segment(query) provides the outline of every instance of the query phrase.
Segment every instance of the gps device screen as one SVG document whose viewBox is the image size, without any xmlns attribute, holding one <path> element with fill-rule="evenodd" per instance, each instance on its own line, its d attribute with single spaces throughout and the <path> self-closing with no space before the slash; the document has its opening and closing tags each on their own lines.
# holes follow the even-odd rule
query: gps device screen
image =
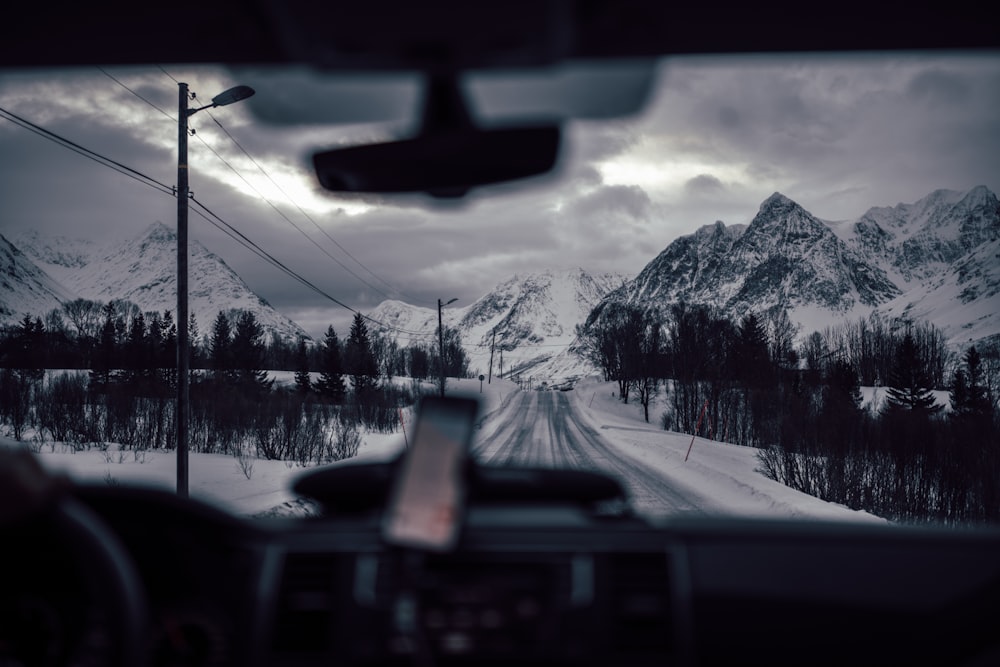
<svg viewBox="0 0 1000 667">
<path fill-rule="evenodd" d="M 461 526 L 465 499 L 465 463 L 479 404 L 474 399 L 425 397 L 420 404 L 412 445 L 403 458 L 390 497 L 382 534 L 386 542 L 438 551 L 453 549 Z"/>
</svg>

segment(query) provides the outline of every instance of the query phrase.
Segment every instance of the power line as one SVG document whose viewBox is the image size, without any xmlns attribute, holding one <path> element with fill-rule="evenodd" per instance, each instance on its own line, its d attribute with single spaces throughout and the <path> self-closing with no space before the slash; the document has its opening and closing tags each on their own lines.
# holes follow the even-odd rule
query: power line
<svg viewBox="0 0 1000 667">
<path fill-rule="evenodd" d="M 288 275 L 304 286 L 336 304 L 362 317 L 380 328 L 412 336 L 425 336 L 434 335 L 423 332 L 406 330 L 401 328 L 392 326 L 371 317 L 337 299 L 283 263 L 251 240 L 245 235 L 212 211 L 205 205 L 192 196 L 191 200 L 215 220 L 241 239 L 243 244 L 249 244 L 255 253 L 264 258 L 272 265 Z"/>
<path fill-rule="evenodd" d="M 157 65 L 158 69 L 175 83 L 178 84 L 181 83 L 160 65 Z"/>
<path fill-rule="evenodd" d="M 96 68 L 113 81 L 133 95 L 155 109 L 175 123 L 177 123 L 177 119 L 172 116 L 151 101 L 147 99 L 99 66 Z"/>
<path fill-rule="evenodd" d="M 331 242 L 347 256 L 374 278 L 382 283 L 395 292 L 406 297 L 412 301 L 421 301 L 406 294 L 396 286 L 378 275 L 352 254 L 341 244 L 335 239 L 306 212 L 271 176 L 267 171 L 222 124 L 217 118 L 209 112 L 209 116 L 230 139 L 247 157 L 270 182 L 287 198 L 289 202 Z M 352 272 L 350 273 L 373 289 L 380 291 Z M 384 296 L 391 298 L 389 294 L 379 291 Z M 341 264 L 346 270 L 351 271 L 347 267 Z"/>
<path fill-rule="evenodd" d="M 0 116 L 46 139 L 58 144 L 94 161 L 164 193 L 174 195 L 173 187 L 165 184 L 145 174 L 114 160 L 84 147 L 56 133 L 35 124 L 5 109 L 0 108 Z"/>
<path fill-rule="evenodd" d="M 177 197 L 174 188 L 164 184 L 151 177 L 103 155 L 82 146 L 56 133 L 35 124 L 1 107 L 0 116 L 9 121 L 42 137 L 116 171 L 172 197 Z M 191 200 L 226 228 L 226 233 L 267 261 L 292 277 L 305 286 L 344 308 L 363 317 L 370 322 L 383 329 L 411 336 L 426 336 L 433 335 L 422 332 L 411 331 L 391 326 L 373 318 L 343 303 L 306 279 L 269 253 L 192 196 Z M 219 226 L 199 211 L 195 211 L 214 225 Z"/>
<path fill-rule="evenodd" d="M 396 293 L 412 300 L 420 300 L 409 296 L 393 285 L 376 274 L 356 258 L 317 223 L 270 175 L 259 163 L 208 110 L 210 117 L 229 138 L 288 200 L 308 220 L 331 242 L 359 266 Z M 355 278 L 374 291 L 386 298 L 395 298 L 390 294 L 385 292 L 361 277 L 340 260 L 331 254 L 293 222 L 252 184 L 230 163 L 226 160 L 202 138 L 195 133 L 195 137 L 277 213 L 323 253 Z M 102 68 L 96 67 L 106 76 L 133 95 L 176 123 L 176 119 Z M 157 65 L 161 72 L 177 84 L 177 80 L 161 66 Z"/>
<path fill-rule="evenodd" d="M 294 222 L 270 200 L 265 196 L 238 170 L 197 134 L 194 134 L 196 138 L 251 189 L 260 199 L 268 205 L 284 220 L 328 257 L 361 282 L 376 292 L 387 298 L 393 297 L 367 281 L 352 270 L 345 264 L 320 245 L 315 239 L 310 236 Z"/>
</svg>

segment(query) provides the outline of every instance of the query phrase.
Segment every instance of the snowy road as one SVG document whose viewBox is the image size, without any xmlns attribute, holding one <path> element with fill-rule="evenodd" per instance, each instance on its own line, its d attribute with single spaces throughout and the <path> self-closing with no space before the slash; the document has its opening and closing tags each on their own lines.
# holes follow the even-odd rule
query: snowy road
<svg viewBox="0 0 1000 667">
<path fill-rule="evenodd" d="M 634 510 L 648 516 L 664 516 L 704 512 L 706 500 L 688 491 L 678 490 L 653 469 L 611 447 L 600 434 L 582 419 L 565 393 L 556 391 L 527 391 L 513 393 L 507 405 L 486 417 L 483 426 L 484 435 L 474 444 L 474 454 L 479 461 L 496 465 L 508 464 L 547 467 L 562 467 L 597 470 L 609 473 L 619 479 L 626 488 Z"/>
</svg>

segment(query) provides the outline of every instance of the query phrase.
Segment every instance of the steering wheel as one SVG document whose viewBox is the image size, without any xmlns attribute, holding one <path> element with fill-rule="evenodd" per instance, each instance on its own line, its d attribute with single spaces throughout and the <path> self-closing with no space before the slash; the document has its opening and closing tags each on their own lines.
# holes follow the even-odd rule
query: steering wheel
<svg viewBox="0 0 1000 667">
<path fill-rule="evenodd" d="M 90 652 L 83 661 L 94 660 L 106 667 L 130 667 L 143 663 L 144 641 L 147 629 L 145 592 L 130 556 L 114 532 L 88 507 L 63 489 L 58 494 L 51 491 L 57 485 L 37 483 L 41 478 L 22 475 L 16 479 L 17 489 L 12 494 L 10 485 L 0 495 L 24 511 L 11 510 L 12 505 L 7 505 L 0 522 L 4 546 L 0 553 L 0 605 L 0 663 L 59 667 L 83 657 L 78 652 Z M 100 628 L 85 627 L 75 641 L 56 650 L 46 644 L 57 643 L 48 629 L 71 626 L 75 623 L 100 623 Z M 87 617 L 55 618 L 68 609 L 79 611 L 82 606 Z M 43 499 L 37 491 L 43 488 L 48 491 Z M 0 474 L 1 481 L 11 481 L 8 476 Z"/>
</svg>

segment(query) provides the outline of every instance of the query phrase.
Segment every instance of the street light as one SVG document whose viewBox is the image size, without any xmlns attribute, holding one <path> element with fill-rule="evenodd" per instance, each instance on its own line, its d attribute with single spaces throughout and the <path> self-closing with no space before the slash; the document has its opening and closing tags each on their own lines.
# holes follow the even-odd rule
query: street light
<svg viewBox="0 0 1000 667">
<path fill-rule="evenodd" d="M 457 298 L 453 298 L 442 305 L 442 300 L 438 299 L 439 331 L 439 355 L 440 377 L 440 393 L 441 397 L 445 397 L 445 380 L 443 335 L 442 312 L 443 305 L 448 305 L 458 300 Z"/>
<path fill-rule="evenodd" d="M 228 105 L 252 96 L 255 92 L 250 86 L 235 86 L 213 97 L 211 104 L 192 109 L 188 108 L 188 84 L 181 82 L 179 86 L 177 209 L 177 361 L 178 374 L 177 387 L 177 438 L 176 445 L 177 467 L 177 494 L 188 497 L 188 453 L 189 379 L 188 292 L 188 173 L 187 154 L 188 118 L 200 110 Z"/>
</svg>

